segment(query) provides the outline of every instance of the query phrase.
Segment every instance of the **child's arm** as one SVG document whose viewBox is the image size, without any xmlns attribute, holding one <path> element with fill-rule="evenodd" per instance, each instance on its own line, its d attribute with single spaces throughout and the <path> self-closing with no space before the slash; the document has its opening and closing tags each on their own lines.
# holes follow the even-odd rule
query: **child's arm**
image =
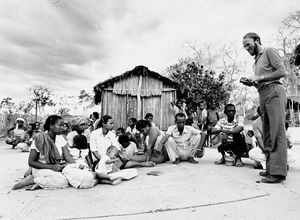
<svg viewBox="0 0 300 220">
<path fill-rule="evenodd" d="M 101 157 L 99 153 L 97 152 L 99 151 L 92 151 L 92 152 L 96 159 L 100 161 L 101 159 Z"/>
</svg>

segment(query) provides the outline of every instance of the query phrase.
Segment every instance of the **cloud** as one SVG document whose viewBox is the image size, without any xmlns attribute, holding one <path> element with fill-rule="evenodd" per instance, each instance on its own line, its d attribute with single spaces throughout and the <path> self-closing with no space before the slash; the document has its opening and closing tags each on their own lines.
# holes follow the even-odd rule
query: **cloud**
<svg viewBox="0 0 300 220">
<path fill-rule="evenodd" d="M 191 0 L 187 1 L 177 0 L 155 0 L 151 1 L 143 0 L 127 0 L 121 1 L 101 0 L 97 1 L 89 0 L 30 0 L 26 1 L 18 0 L 0 1 L 0 41 L 1 45 L 0 60 L 0 77 L 5 80 L 0 83 L 0 91 L 3 96 L 22 97 L 28 94 L 26 89 L 35 84 L 44 84 L 58 92 L 78 94 L 81 89 L 91 90 L 94 85 L 110 76 L 118 75 L 139 65 L 145 65 L 156 71 L 161 72 L 174 63 L 180 58 L 186 56 L 188 49 L 184 45 L 187 40 L 196 40 L 199 45 L 210 43 L 215 48 L 222 47 L 224 43 L 231 42 L 241 45 L 241 38 L 247 31 L 257 31 L 261 36 L 264 42 L 272 44 L 272 38 L 276 33 L 281 20 L 298 7 L 299 0 L 280 0 L 276 1 L 266 0 L 229 0 L 225 1 L 213 0 Z"/>
</svg>

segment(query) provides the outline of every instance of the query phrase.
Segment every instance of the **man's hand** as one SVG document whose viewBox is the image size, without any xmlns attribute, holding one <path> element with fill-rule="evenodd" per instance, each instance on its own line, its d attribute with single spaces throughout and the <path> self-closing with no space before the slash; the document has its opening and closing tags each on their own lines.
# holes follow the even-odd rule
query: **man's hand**
<svg viewBox="0 0 300 220">
<path fill-rule="evenodd" d="M 252 82 L 255 83 L 259 83 L 257 82 L 261 81 L 261 77 L 256 75 L 251 75 L 253 76 L 249 76 L 247 79 Z"/>
</svg>

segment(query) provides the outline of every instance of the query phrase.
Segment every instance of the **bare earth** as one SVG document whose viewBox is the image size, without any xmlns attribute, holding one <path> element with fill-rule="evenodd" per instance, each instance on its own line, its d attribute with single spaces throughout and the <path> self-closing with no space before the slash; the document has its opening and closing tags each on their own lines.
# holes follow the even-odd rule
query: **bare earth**
<svg viewBox="0 0 300 220">
<path fill-rule="evenodd" d="M 292 150 L 296 158 L 296 162 L 291 164 L 287 179 L 284 183 L 271 185 L 255 182 L 260 179 L 258 175 L 259 170 L 254 170 L 252 161 L 248 159 L 243 159 L 244 167 L 240 168 L 214 165 L 214 161 L 220 157 L 216 149 L 207 149 L 204 158 L 198 160 L 199 164 L 190 164 L 185 162 L 175 165 L 168 163 L 151 168 L 138 168 L 138 177 L 115 186 L 103 185 L 98 185 L 92 189 L 82 190 L 71 188 L 60 190 L 39 190 L 32 192 L 21 190 L 12 191 L 10 190 L 15 181 L 22 177 L 27 168 L 27 161 L 28 153 L 22 153 L 17 150 L 13 150 L 2 141 L 0 143 L 0 214 L 3 219 L 127 219 L 300 219 L 300 144 L 295 144 Z M 153 170 L 158 170 L 164 173 L 160 176 L 150 176 L 146 173 Z M 300 137 L 300 129 L 292 132 L 296 139 Z"/>
</svg>

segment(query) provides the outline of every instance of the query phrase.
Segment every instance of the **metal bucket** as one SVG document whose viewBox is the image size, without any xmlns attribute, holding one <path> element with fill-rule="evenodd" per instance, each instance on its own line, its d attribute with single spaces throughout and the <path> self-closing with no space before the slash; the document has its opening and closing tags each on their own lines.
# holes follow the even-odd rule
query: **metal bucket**
<svg viewBox="0 0 300 220">
<path fill-rule="evenodd" d="M 233 166 L 235 162 L 235 156 L 233 152 L 231 151 L 226 151 L 224 156 L 225 160 L 225 165 L 229 166 Z"/>
</svg>

